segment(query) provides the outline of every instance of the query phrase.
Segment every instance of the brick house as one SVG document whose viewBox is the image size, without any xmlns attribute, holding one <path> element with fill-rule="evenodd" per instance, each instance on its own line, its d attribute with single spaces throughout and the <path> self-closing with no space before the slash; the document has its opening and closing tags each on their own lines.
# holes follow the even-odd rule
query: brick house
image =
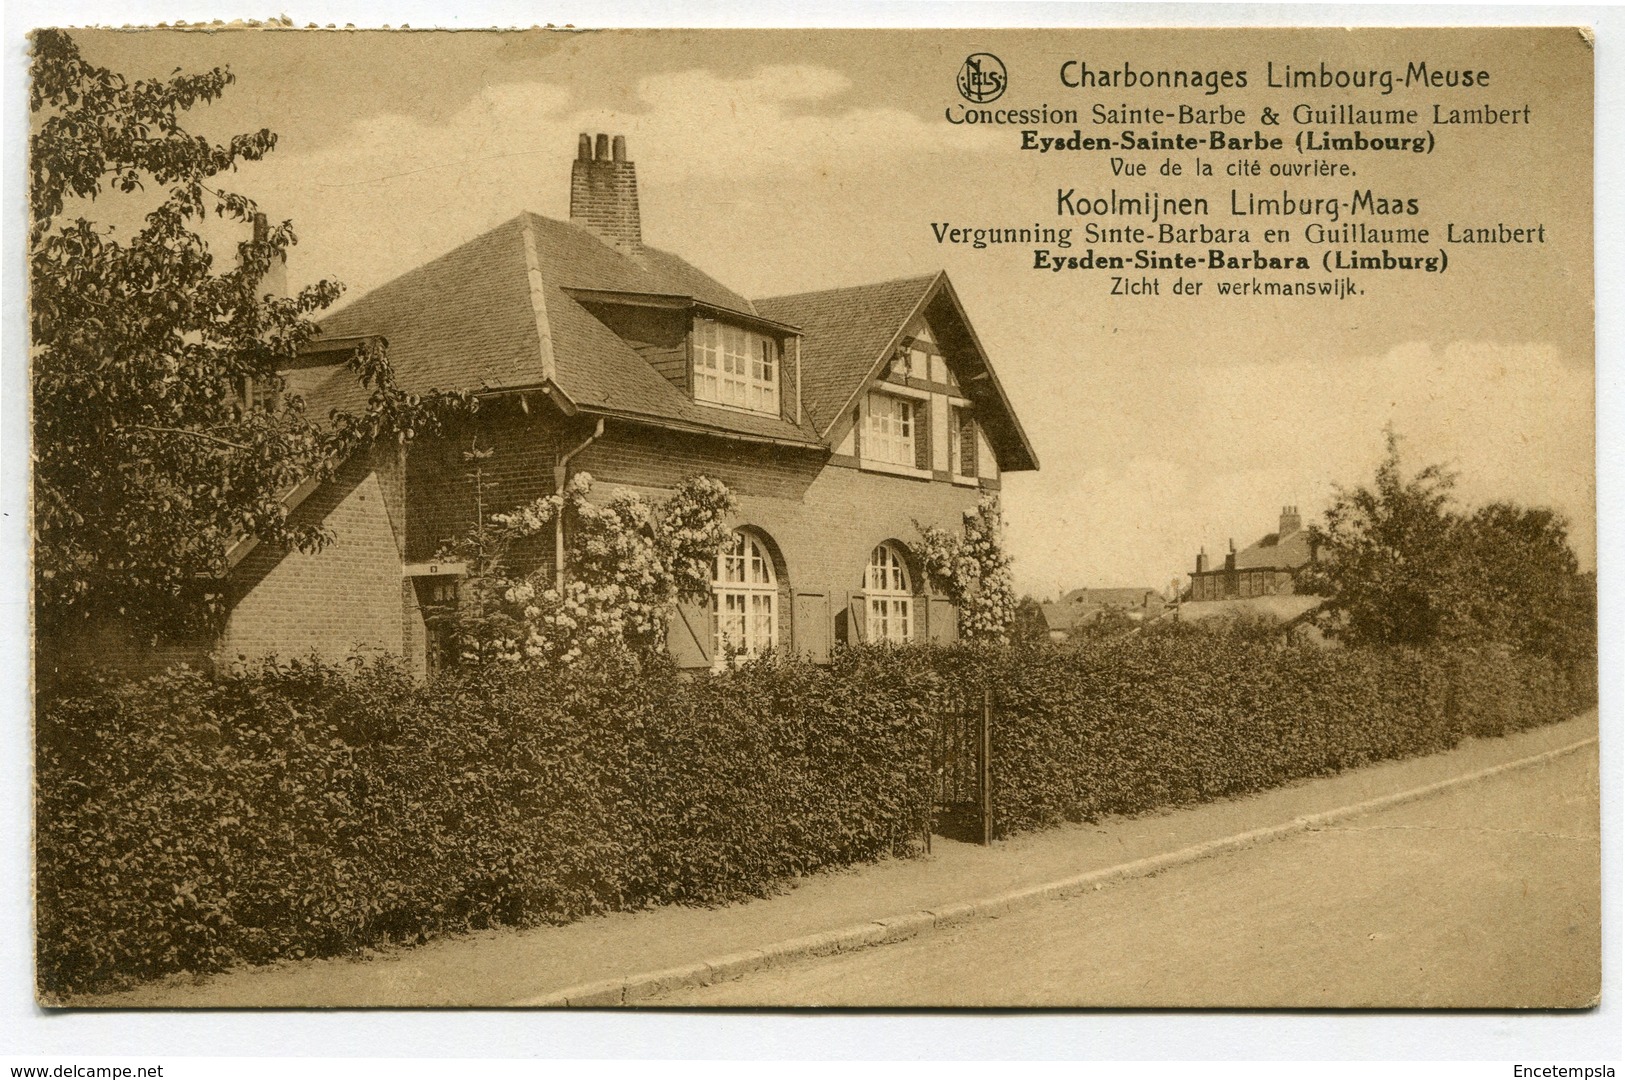
<svg viewBox="0 0 1625 1080">
<path fill-rule="evenodd" d="M 1035 456 L 945 273 L 752 301 L 672 254 L 643 244 L 634 167 L 620 138 L 582 136 L 572 171 L 569 222 L 525 213 L 357 299 L 323 322 L 323 336 L 288 380 L 316 412 L 356 404 L 360 389 L 337 361 L 365 337 L 382 338 L 404 389 L 472 389 L 482 407 L 463 429 L 349 462 L 336 482 L 293 493 L 296 515 L 326 519 L 339 541 L 315 556 L 244 542 L 234 554 L 233 611 L 215 655 L 345 653 L 358 648 L 402 654 L 419 670 L 435 666 L 436 645 L 424 612 L 455 597 L 458 566 L 435 563 L 436 551 L 475 520 L 475 493 L 464 451 L 487 450 L 483 512 L 499 511 L 553 492 L 578 471 L 593 475 L 596 495 L 620 486 L 658 497 L 697 472 L 725 481 L 739 502 L 736 548 L 719 559 L 711 607 L 684 607 L 670 623 L 670 648 L 685 666 L 711 666 L 723 646 L 753 654 L 769 647 L 822 659 L 836 641 L 954 638 L 955 608 L 930 589 L 915 554 L 916 522 L 953 528 L 1005 472 L 1036 469 Z M 530 553 L 529 567 L 556 572 L 563 537 Z"/>
<path fill-rule="evenodd" d="M 1302 523 L 1296 506 L 1286 506 L 1282 508 L 1277 531 L 1266 535 L 1251 545 L 1237 552 L 1232 540 L 1223 567 L 1210 569 L 1205 549 L 1198 553 L 1186 599 L 1195 602 L 1293 594 L 1297 576 L 1304 566 L 1315 560 L 1317 554 Z"/>
</svg>

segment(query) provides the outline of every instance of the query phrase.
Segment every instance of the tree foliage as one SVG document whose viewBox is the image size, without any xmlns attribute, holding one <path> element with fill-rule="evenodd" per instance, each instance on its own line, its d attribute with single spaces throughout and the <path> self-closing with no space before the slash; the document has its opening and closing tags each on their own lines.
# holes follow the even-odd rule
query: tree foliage
<svg viewBox="0 0 1625 1080">
<path fill-rule="evenodd" d="M 362 345 L 346 362 L 367 393 L 359 410 L 314 417 L 299 395 L 283 395 L 280 376 L 319 329 L 310 317 L 331 305 L 341 286 L 322 280 L 287 296 L 268 295 L 263 278 L 297 240 L 290 222 L 271 223 L 237 246 L 233 263 L 220 268 L 198 228 L 211 216 L 249 228 L 259 211 L 252 199 L 221 187 L 219 178 L 272 152 L 277 136 L 265 129 L 216 143 L 184 129 L 183 113 L 219 98 L 235 78 L 226 68 L 138 82 L 87 62 L 68 33 L 46 29 L 33 35 L 29 259 L 34 415 L 36 612 L 43 631 L 62 630 L 96 614 L 116 614 L 153 630 L 187 634 L 215 626 L 222 612 L 218 589 L 232 546 L 247 536 L 311 552 L 336 539 L 322 523 L 291 520 L 284 496 L 307 479 L 327 477 L 348 457 L 378 439 L 406 442 L 448 406 L 472 407 L 465 397 L 434 394 L 422 399 L 397 389 L 383 349 Z M 81 204 L 110 194 L 133 196 L 152 185 L 158 202 L 127 238 L 74 212 Z"/>
<path fill-rule="evenodd" d="M 1580 573 L 1563 518 L 1553 510 L 1496 502 L 1469 513 L 1456 508 L 1451 494 L 1457 476 L 1437 463 L 1408 476 L 1401 463 L 1398 435 L 1388 430 L 1386 455 L 1371 485 L 1339 490 L 1323 524 L 1311 527 L 1310 537 L 1318 555 L 1299 581 L 1300 590 L 1326 595 L 1325 626 L 1352 644 L 1425 645 L 1436 642 L 1495 643 L 1527 653 L 1573 660 L 1595 653 L 1595 589 L 1593 577 Z"/>
<path fill-rule="evenodd" d="M 1036 644 L 1045 644 L 1049 642 L 1048 625 L 1044 615 L 1041 602 L 1029 594 L 1023 594 L 1016 604 L 1010 631 L 1012 641 Z"/>
</svg>

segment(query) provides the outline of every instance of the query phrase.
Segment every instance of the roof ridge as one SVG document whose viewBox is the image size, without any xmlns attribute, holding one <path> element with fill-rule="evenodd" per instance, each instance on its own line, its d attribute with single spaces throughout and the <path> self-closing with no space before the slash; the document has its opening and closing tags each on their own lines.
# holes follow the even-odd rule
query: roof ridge
<svg viewBox="0 0 1625 1080">
<path fill-rule="evenodd" d="M 925 275 L 913 275 L 880 281 L 786 294 L 756 298 L 752 301 L 758 303 L 776 301 L 795 300 L 809 297 L 872 289 L 890 285 L 911 284 L 917 282 L 923 284 L 933 282 L 944 272 L 939 270 Z"/>
<path fill-rule="evenodd" d="M 542 376 L 545 381 L 557 385 L 556 365 L 552 345 L 552 333 L 545 300 L 544 282 L 531 221 L 526 217 L 521 226 L 522 242 L 525 259 L 528 291 L 538 342 Z"/>
<path fill-rule="evenodd" d="M 517 223 L 524 229 L 525 225 L 523 220 L 527 212 L 522 212 L 518 215 L 506 219 L 474 236 L 457 243 L 453 246 L 352 297 L 348 297 L 331 310 L 322 312 L 317 318 L 318 322 L 335 316 L 347 314 L 349 309 L 379 293 L 431 268 L 436 264 L 456 254 L 471 245 Z"/>
</svg>

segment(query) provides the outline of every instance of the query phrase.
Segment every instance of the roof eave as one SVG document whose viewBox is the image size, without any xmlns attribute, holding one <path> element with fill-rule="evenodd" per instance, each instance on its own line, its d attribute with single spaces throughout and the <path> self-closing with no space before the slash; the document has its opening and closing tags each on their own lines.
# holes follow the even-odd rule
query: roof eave
<svg viewBox="0 0 1625 1080">
<path fill-rule="evenodd" d="M 715 427 L 656 415 L 583 404 L 579 407 L 581 412 L 591 415 L 600 415 L 629 423 L 744 442 L 775 445 L 790 448 L 829 452 L 829 447 L 823 441 L 812 439 L 795 439 L 744 432 L 720 426 Z"/>
<path fill-rule="evenodd" d="M 921 296 L 894 332 L 887 344 L 872 361 L 870 367 L 839 409 L 834 410 L 820 434 L 827 441 L 836 425 L 855 404 L 868 385 L 878 374 L 884 364 L 890 360 L 903 340 L 906 330 L 922 313 L 946 277 L 945 271 L 939 270 L 922 292 Z"/>
<path fill-rule="evenodd" d="M 766 318 L 758 314 L 716 304 L 685 294 L 645 293 L 560 286 L 565 293 L 578 302 L 661 308 L 671 310 L 695 310 L 726 317 L 751 327 L 788 335 L 802 335 L 800 326 Z"/>
<path fill-rule="evenodd" d="M 984 372 L 1014 432 L 1019 449 L 1026 458 L 1026 463 L 1013 468 L 1002 468 L 1004 472 L 1037 471 L 1040 467 L 1036 452 L 1033 448 L 979 338 L 965 310 L 945 272 L 940 272 L 938 281 L 933 285 L 927 300 L 934 299 L 939 289 L 950 300 L 975 350 L 982 361 Z"/>
</svg>

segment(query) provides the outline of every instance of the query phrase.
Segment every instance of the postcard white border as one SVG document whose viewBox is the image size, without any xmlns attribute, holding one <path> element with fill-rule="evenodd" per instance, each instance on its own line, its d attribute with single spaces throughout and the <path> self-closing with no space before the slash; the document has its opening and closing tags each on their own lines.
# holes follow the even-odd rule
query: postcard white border
<svg viewBox="0 0 1625 1080">
<path fill-rule="evenodd" d="M 540 5 L 504 0 L 450 4 L 405 0 L 298 3 L 276 11 L 231 0 L 127 0 L 119 3 L 12 0 L 4 15 L 4 262 L 0 266 L 0 617 L 0 715 L 6 753 L 0 756 L 0 1041 L 0 1063 L 21 1063 L 28 1056 L 204 1057 L 589 1058 L 1242 1060 L 1619 1061 L 1621 1056 L 1621 698 L 1625 501 L 1625 332 L 1625 159 L 1625 11 L 1606 6 L 966 3 L 732 3 L 698 0 Z M 34 25 L 132 24 L 262 18 L 283 13 L 295 24 L 469 28 L 530 25 L 963 27 L 1589 25 L 1597 36 L 1596 150 L 1599 598 L 1602 622 L 1603 1005 L 1582 1013 L 1175 1013 L 1153 1012 L 854 1014 L 535 1013 L 484 1011 L 388 1011 L 44 1013 L 32 1004 L 29 862 L 30 763 L 26 674 L 27 402 L 24 258 L 27 108 L 25 33 Z"/>
</svg>

